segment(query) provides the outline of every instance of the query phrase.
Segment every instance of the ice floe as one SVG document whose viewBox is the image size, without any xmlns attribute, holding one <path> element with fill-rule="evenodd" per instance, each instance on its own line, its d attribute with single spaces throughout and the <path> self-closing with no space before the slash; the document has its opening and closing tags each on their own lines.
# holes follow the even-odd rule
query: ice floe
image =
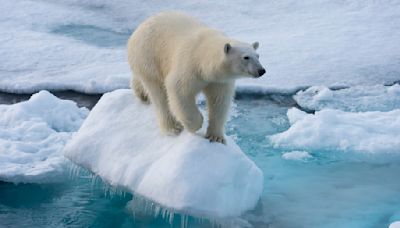
<svg viewBox="0 0 400 228">
<path fill-rule="evenodd" d="M 183 132 L 178 136 L 170 136 L 162 135 L 157 125 L 153 106 L 143 104 L 135 98 L 130 90 L 118 90 L 113 92 L 105 94 L 91 112 L 79 130 L 65 148 L 65 156 L 77 164 L 86 168 L 98 175 L 113 186 L 121 187 L 172 211 L 203 217 L 227 217 L 238 216 L 245 211 L 254 207 L 262 193 L 263 183 L 263 175 L 260 169 L 245 155 L 231 138 L 227 137 L 227 145 L 216 143 L 211 143 L 201 136 Z"/>
<path fill-rule="evenodd" d="M 0 29 L 4 33 L 0 37 L 0 91 L 31 93 L 42 89 L 61 90 L 69 89 L 89 93 L 99 93 L 128 87 L 130 75 L 126 54 L 125 41 L 140 22 L 149 16 L 164 10 L 181 10 L 198 18 L 211 26 L 226 32 L 229 36 L 249 42 L 259 41 L 261 45 L 259 49 L 261 61 L 267 68 L 266 76 L 256 80 L 250 79 L 240 80 L 237 84 L 239 88 L 292 91 L 296 89 L 314 85 L 337 86 L 371 85 L 389 83 L 398 80 L 400 52 L 400 29 L 398 29 L 400 4 L 395 1 L 378 2 L 357 0 L 352 2 L 317 0 L 295 3 L 289 0 L 279 1 L 257 1 L 257 7 L 247 2 L 236 1 L 190 1 L 180 2 L 169 0 L 155 4 L 151 1 L 108 1 L 104 0 L 92 1 L 85 0 L 43 1 L 14 0 L 1 2 Z"/>
<path fill-rule="evenodd" d="M 336 90 L 332 90 L 324 86 L 314 86 L 309 88 L 304 91 L 299 91 L 294 97 L 297 103 L 303 108 L 310 110 L 320 110 L 326 108 L 338 109 L 346 111 L 389 111 L 395 109 L 400 109 L 400 84 L 395 84 L 391 86 L 376 85 L 374 86 L 356 86 L 348 88 Z"/>
<path fill-rule="evenodd" d="M 0 180 L 17 183 L 21 182 L 28 183 L 33 183 L 54 182 L 61 181 L 58 177 L 64 174 L 65 165 L 67 160 L 63 156 L 61 151 L 65 144 L 70 138 L 72 133 L 78 130 L 81 124 L 88 114 L 87 108 L 78 108 L 74 102 L 60 99 L 46 91 L 42 91 L 34 95 L 27 101 L 11 105 L 0 105 Z"/>
<path fill-rule="evenodd" d="M 269 137 L 271 141 L 277 147 L 288 148 L 294 150 L 329 150 L 350 151 L 370 153 L 400 153 L 400 109 L 384 112 L 377 111 L 365 112 L 347 112 L 339 110 L 329 109 L 324 109 L 313 114 L 308 114 L 296 108 L 290 108 L 287 113 L 291 125 L 289 129 L 283 132 Z"/>
</svg>

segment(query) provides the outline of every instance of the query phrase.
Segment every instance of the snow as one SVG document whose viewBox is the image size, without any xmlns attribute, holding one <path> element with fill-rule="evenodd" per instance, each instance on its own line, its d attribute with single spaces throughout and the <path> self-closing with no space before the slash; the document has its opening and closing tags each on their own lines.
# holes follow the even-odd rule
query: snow
<svg viewBox="0 0 400 228">
<path fill-rule="evenodd" d="M 299 91 L 294 97 L 297 103 L 303 108 L 310 110 L 320 110 L 326 108 L 338 109 L 351 112 L 360 111 L 389 111 L 395 109 L 400 109 L 400 84 L 395 84 L 391 86 L 376 85 L 374 86 L 358 86 L 337 90 L 332 90 L 324 86 L 313 86 L 304 91 Z"/>
<path fill-rule="evenodd" d="M 2 3 L 2 13 L 0 17 L 0 31 L 8 31 L 1 36 L 1 48 L 0 60 L 3 64 L 0 68 L 0 91 L 19 93 L 29 93 L 43 89 L 60 90 L 71 89 L 88 93 L 99 93 L 127 86 L 128 81 L 126 73 L 129 69 L 125 62 L 125 51 L 121 49 L 99 48 L 53 32 L 57 28 L 67 23 L 78 24 L 89 23 L 95 19 L 88 16 L 86 11 L 55 4 L 50 4 L 43 1 L 7 1 Z M 103 19 L 95 17 L 99 23 L 104 23 Z"/>
<path fill-rule="evenodd" d="M 377 111 L 361 112 L 347 112 L 339 110 L 329 109 L 324 109 L 313 114 L 308 114 L 296 108 L 290 108 L 287 113 L 291 125 L 289 129 L 281 133 L 276 134 L 270 137 L 271 142 L 277 147 L 289 148 L 293 150 L 320 150 L 349 151 L 368 153 L 400 153 L 400 109 L 384 112 Z"/>
<path fill-rule="evenodd" d="M 81 124 L 88 114 L 87 108 L 78 108 L 74 102 L 59 99 L 47 91 L 42 91 L 34 95 L 27 101 L 11 105 L 0 105 L 0 180 L 10 182 L 39 183 L 61 181 L 59 178 L 64 172 L 66 161 L 61 152 L 65 144 L 70 138 L 72 133 L 78 130 Z"/>
<path fill-rule="evenodd" d="M 220 218 L 237 216 L 254 207 L 262 193 L 263 177 L 262 171 L 245 155 L 231 138 L 227 136 L 227 145 L 216 143 L 211 143 L 202 136 L 183 132 L 178 136 L 167 136 L 161 134 L 157 125 L 153 106 L 143 104 L 134 98 L 130 90 L 117 90 L 103 96 L 91 112 L 80 129 L 64 149 L 65 156 L 75 163 L 88 169 L 99 176 L 113 186 L 121 187 L 172 211 L 203 217 L 215 217 Z"/>
<path fill-rule="evenodd" d="M 313 157 L 306 151 L 293 151 L 289 152 L 285 152 L 282 154 L 282 158 L 286 160 L 303 160 Z"/>
<path fill-rule="evenodd" d="M 335 86 L 343 86 L 387 84 L 399 80 L 400 41 L 400 2 L 394 1 L 379 2 L 370 0 L 342 1 L 315 0 L 300 2 L 290 0 L 278 1 L 190 1 L 180 2 L 168 0 L 156 4 L 152 1 L 107 1 L 103 0 L 91 1 L 86 0 L 44 1 L 15 0 L 2 2 L 0 18 L 0 63 L 0 91 L 28 93 L 43 89 L 60 90 L 70 89 L 88 93 L 100 93 L 128 87 L 130 75 L 127 59 L 125 44 L 130 34 L 139 23 L 149 16 L 161 11 L 173 9 L 184 11 L 235 38 L 250 42 L 259 41 L 261 45 L 259 51 L 262 63 L 266 66 L 267 75 L 259 79 L 241 79 L 237 84 L 239 88 L 287 91 L 314 85 Z"/>
</svg>

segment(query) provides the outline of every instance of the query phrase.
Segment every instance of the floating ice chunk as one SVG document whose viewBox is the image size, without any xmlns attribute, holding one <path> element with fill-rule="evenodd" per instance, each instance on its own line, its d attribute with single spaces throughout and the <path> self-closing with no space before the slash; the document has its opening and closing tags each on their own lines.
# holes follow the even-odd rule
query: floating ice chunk
<svg viewBox="0 0 400 228">
<path fill-rule="evenodd" d="M 12 182 L 16 183 L 21 182 L 51 182 L 58 181 L 57 177 L 63 173 L 63 167 L 66 161 L 61 152 L 62 148 L 69 139 L 72 133 L 78 130 L 78 129 L 88 113 L 87 108 L 78 108 L 74 102 L 59 99 L 46 91 L 42 91 L 34 95 L 27 101 L 11 105 L 0 105 L 0 180 Z"/>
<path fill-rule="evenodd" d="M 304 151 L 293 151 L 289 152 L 286 152 L 282 154 L 282 158 L 286 159 L 287 160 L 304 160 L 312 157 L 308 152 Z"/>
<path fill-rule="evenodd" d="M 397 221 L 392 223 L 389 225 L 389 228 L 400 228 L 400 221 Z"/>
<path fill-rule="evenodd" d="M 292 125 L 300 120 L 301 120 L 307 117 L 308 115 L 307 113 L 300 110 L 296 108 L 292 108 L 287 111 L 287 115 L 289 120 L 289 123 Z"/>
<path fill-rule="evenodd" d="M 389 111 L 395 109 L 400 109 L 400 84 L 396 84 L 392 86 L 375 85 L 377 86 L 356 86 L 344 89 L 336 90 L 331 90 L 324 86 L 313 86 L 304 91 L 300 91 L 293 97 L 300 106 L 309 110 L 321 110 L 325 108 L 339 109 L 346 111 Z"/>
<path fill-rule="evenodd" d="M 270 139 L 275 146 L 297 150 L 331 150 L 352 151 L 374 153 L 400 153 L 400 109 L 387 112 L 381 112 L 377 111 L 371 112 L 360 112 L 356 113 L 346 112 L 338 110 L 326 109 L 316 112 L 315 115 L 311 114 L 306 114 L 296 108 L 292 108 L 288 110 L 287 116 L 290 120 L 291 126 L 287 131 L 271 136 Z"/>
<path fill-rule="evenodd" d="M 152 105 L 141 104 L 132 94 L 130 90 L 118 90 L 104 95 L 97 104 L 79 130 L 65 148 L 65 156 L 74 162 L 90 170 L 104 179 L 112 185 L 122 187 L 171 210 L 197 216 L 225 217 L 236 216 L 255 206 L 262 192 L 263 180 L 263 175 L 261 171 L 240 149 L 231 138 L 227 136 L 227 145 L 212 143 L 202 137 L 185 132 L 178 136 L 165 136 L 160 133 Z"/>
</svg>

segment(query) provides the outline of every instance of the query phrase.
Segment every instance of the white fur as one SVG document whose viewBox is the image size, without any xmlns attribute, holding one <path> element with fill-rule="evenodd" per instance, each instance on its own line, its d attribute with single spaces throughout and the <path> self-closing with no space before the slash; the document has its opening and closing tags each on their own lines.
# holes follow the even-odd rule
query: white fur
<svg viewBox="0 0 400 228">
<path fill-rule="evenodd" d="M 136 95 L 145 102 L 149 99 L 156 106 L 160 128 L 165 132 L 171 132 L 178 133 L 182 130 L 182 126 L 191 132 L 195 132 L 202 126 L 203 118 L 195 102 L 195 96 L 203 90 L 207 98 L 209 121 L 206 137 L 213 141 L 224 142 L 224 128 L 230 104 L 234 94 L 234 80 L 240 76 L 250 76 L 255 75 L 256 70 L 262 68 L 258 60 L 258 56 L 255 50 L 259 44 L 249 44 L 237 41 L 229 38 L 219 31 L 212 29 L 184 14 L 176 12 L 166 12 L 151 17 L 141 24 L 132 35 L 128 42 L 128 58 L 134 77 L 132 81 L 132 87 Z M 224 50 L 225 44 L 230 44 L 230 49 L 226 54 Z M 244 55 L 249 56 L 251 60 L 243 60 Z"/>
</svg>

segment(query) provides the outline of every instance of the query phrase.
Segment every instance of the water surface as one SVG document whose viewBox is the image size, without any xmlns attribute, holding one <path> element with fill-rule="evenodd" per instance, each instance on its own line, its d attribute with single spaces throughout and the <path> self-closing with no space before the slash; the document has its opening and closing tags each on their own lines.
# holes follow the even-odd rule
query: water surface
<svg viewBox="0 0 400 228">
<path fill-rule="evenodd" d="M 259 203 L 255 209 L 245 214 L 242 218 L 255 227 L 387 227 L 389 223 L 400 216 L 400 182 L 398 176 L 400 172 L 400 156 L 356 154 L 352 152 L 324 151 L 308 151 L 313 157 L 302 161 L 284 160 L 281 155 L 284 151 L 271 146 L 267 136 L 286 130 L 289 126 L 285 111 L 294 105 L 292 98 L 279 95 L 258 96 L 242 95 L 236 101 L 236 111 L 228 125 L 228 134 L 234 137 L 241 148 L 264 172 L 264 191 Z M 134 214 L 126 205 L 132 200 L 137 200 L 129 193 L 123 193 L 120 189 L 118 194 L 110 194 L 108 185 L 96 180 L 84 173 L 72 177 L 63 183 L 55 184 L 15 184 L 0 182 L 0 227 L 155 227 L 181 227 L 181 215 L 175 215 L 172 224 L 160 215 L 155 217 L 153 212 L 146 210 L 136 210 Z M 81 96 L 77 94 L 64 94 L 64 98 L 69 97 L 91 108 L 98 98 Z M 212 227 L 211 223 L 189 217 L 188 227 Z"/>
</svg>

